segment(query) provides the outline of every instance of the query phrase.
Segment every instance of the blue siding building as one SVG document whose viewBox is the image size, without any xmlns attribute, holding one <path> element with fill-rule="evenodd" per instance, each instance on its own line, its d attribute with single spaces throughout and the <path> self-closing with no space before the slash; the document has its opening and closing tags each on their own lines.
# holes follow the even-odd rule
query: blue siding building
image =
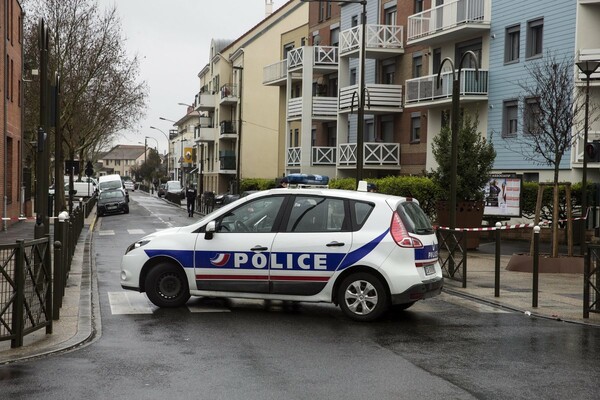
<svg viewBox="0 0 600 400">
<path fill-rule="evenodd" d="M 494 169 L 500 172 L 512 172 L 523 173 L 526 180 L 550 181 L 553 166 L 525 160 L 522 154 L 514 147 L 519 143 L 506 138 L 517 135 L 522 143 L 524 103 L 517 100 L 525 94 L 519 84 L 531 80 L 528 68 L 534 63 L 544 61 L 550 50 L 560 61 L 564 57 L 575 58 L 576 50 L 576 30 L 577 0 L 566 0 L 525 1 L 519 0 L 492 1 L 492 20 L 489 59 L 489 92 L 488 137 L 493 142 L 497 155 Z M 560 165 L 561 170 L 571 170 L 571 153 L 566 152 Z"/>
</svg>

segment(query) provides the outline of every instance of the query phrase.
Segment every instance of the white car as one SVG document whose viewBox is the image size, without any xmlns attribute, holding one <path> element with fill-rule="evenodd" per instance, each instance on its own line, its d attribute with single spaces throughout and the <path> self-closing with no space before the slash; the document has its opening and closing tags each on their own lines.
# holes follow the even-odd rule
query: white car
<svg viewBox="0 0 600 400">
<path fill-rule="evenodd" d="M 124 181 L 123 186 L 124 184 L 124 188 L 128 191 L 135 191 L 135 186 L 134 182 L 130 181 Z"/>
<path fill-rule="evenodd" d="M 146 293 L 151 302 L 160 307 L 176 307 L 184 305 L 192 295 L 314 302 L 331 302 L 339 305 L 344 313 L 352 319 L 365 321 L 377 319 L 390 308 L 406 309 L 418 300 L 439 295 L 444 284 L 438 257 L 438 243 L 430 222 L 415 199 L 373 193 L 327 189 L 272 189 L 251 194 L 221 208 L 189 226 L 168 229 L 151 234 L 130 245 L 122 259 L 120 284 L 123 288 Z"/>
</svg>

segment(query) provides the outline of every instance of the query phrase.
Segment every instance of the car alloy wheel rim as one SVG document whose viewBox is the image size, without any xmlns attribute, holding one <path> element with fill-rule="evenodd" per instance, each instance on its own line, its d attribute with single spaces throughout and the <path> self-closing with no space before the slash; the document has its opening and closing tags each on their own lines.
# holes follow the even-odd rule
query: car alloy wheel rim
<svg viewBox="0 0 600 400">
<path fill-rule="evenodd" d="M 176 275 L 172 274 L 168 274 L 163 276 L 160 280 L 158 284 L 158 291 L 161 296 L 166 299 L 172 299 L 176 297 L 180 293 L 181 289 L 181 284 L 180 280 Z"/>
<path fill-rule="evenodd" d="M 369 282 L 364 280 L 359 280 L 351 283 L 347 288 L 345 294 L 345 302 L 349 310 L 358 315 L 366 315 L 373 311 L 373 309 L 377 306 L 378 300 L 378 296 L 377 291 L 373 285 Z"/>
</svg>

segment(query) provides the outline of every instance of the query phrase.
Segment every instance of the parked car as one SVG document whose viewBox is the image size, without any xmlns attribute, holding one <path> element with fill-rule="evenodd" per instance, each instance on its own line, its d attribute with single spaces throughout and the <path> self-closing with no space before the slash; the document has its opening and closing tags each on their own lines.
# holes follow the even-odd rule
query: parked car
<svg viewBox="0 0 600 400">
<path fill-rule="evenodd" d="M 180 307 L 192 296 L 210 296 L 216 293 L 224 297 L 335 303 L 339 305 L 345 316 L 360 321 L 371 321 L 380 317 L 389 310 L 405 310 L 419 300 L 440 295 L 444 280 L 438 258 L 438 242 L 431 223 L 415 199 L 383 194 L 332 189 L 298 189 L 291 190 L 271 189 L 252 194 L 222 207 L 193 224 L 152 233 L 131 244 L 122 259 L 120 276 L 122 288 L 146 293 L 151 302 L 160 307 Z"/>
<path fill-rule="evenodd" d="M 166 193 L 171 193 L 180 195 L 180 199 L 186 198 L 185 197 L 185 189 L 180 185 L 182 184 L 178 181 L 167 181 L 166 186 Z"/>
<path fill-rule="evenodd" d="M 115 189 L 106 189 L 100 192 L 98 199 L 97 206 L 97 215 L 100 217 L 106 214 L 121 213 L 129 214 L 129 208 L 127 200 L 121 188 Z"/>
<path fill-rule="evenodd" d="M 158 197 L 164 197 L 166 194 L 166 185 L 164 182 L 162 185 L 161 183 L 158 187 L 157 193 Z"/>
<path fill-rule="evenodd" d="M 129 191 L 129 190 L 134 191 L 135 191 L 135 186 L 134 182 L 127 180 L 129 181 L 125 181 L 124 184 L 125 189 Z"/>
</svg>

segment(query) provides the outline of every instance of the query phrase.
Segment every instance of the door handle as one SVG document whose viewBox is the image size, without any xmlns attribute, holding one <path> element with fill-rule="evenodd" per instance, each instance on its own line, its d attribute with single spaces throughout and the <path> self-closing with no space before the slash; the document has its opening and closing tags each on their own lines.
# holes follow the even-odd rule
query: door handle
<svg viewBox="0 0 600 400">
<path fill-rule="evenodd" d="M 252 248 L 251 247 L 251 251 L 258 252 L 260 252 L 268 250 L 268 248 L 263 246 L 258 245 Z"/>
<path fill-rule="evenodd" d="M 346 244 L 342 242 L 332 241 L 325 246 L 330 247 L 340 247 L 345 245 Z"/>
</svg>

